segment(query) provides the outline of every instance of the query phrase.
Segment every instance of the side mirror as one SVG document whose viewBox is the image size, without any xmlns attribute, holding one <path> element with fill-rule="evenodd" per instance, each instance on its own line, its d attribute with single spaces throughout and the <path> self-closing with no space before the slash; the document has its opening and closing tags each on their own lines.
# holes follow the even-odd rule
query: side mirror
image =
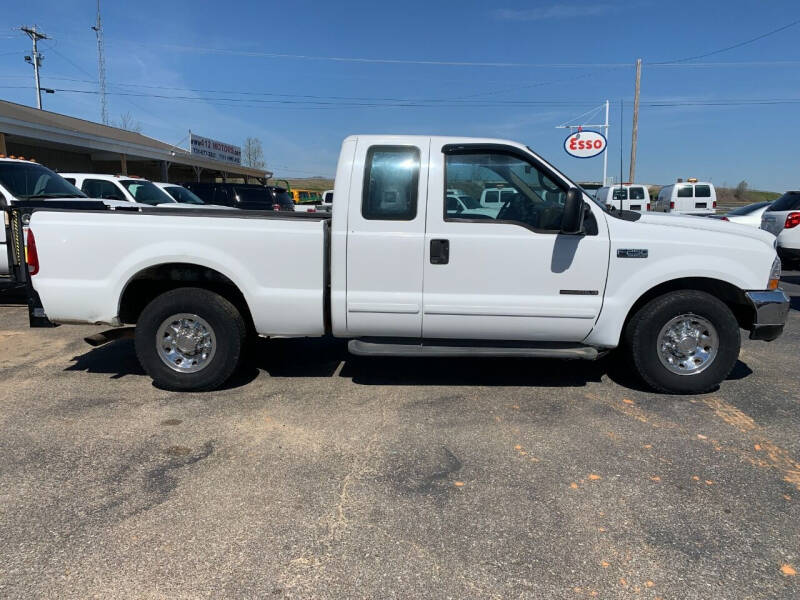
<svg viewBox="0 0 800 600">
<path fill-rule="evenodd" d="M 561 233 L 573 235 L 581 233 L 583 229 L 583 220 L 584 210 L 583 195 L 581 190 L 577 188 L 570 188 L 567 193 L 564 206 L 561 227 Z"/>
</svg>

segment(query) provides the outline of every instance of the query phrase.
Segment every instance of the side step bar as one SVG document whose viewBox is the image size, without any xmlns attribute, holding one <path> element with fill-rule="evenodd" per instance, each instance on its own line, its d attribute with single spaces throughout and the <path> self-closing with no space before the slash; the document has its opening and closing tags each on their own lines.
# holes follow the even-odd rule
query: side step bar
<svg viewBox="0 0 800 600">
<path fill-rule="evenodd" d="M 429 345 L 420 343 L 377 342 L 354 339 L 348 342 L 349 353 L 360 356 L 438 357 L 527 357 L 595 360 L 602 355 L 597 348 L 579 344 L 557 343 L 545 344 L 515 345 L 461 345 L 454 342 L 451 346 L 437 341 Z"/>
</svg>

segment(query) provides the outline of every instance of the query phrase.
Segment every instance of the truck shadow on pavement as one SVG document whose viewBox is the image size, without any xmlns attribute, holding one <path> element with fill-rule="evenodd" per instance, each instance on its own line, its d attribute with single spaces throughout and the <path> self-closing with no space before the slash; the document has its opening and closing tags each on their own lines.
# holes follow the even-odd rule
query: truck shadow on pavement
<svg viewBox="0 0 800 600">
<path fill-rule="evenodd" d="M 222 389 L 232 389 L 247 385 L 257 378 L 262 371 L 275 378 L 330 378 L 338 375 L 360 385 L 471 386 L 580 387 L 601 381 L 604 375 L 619 386 L 638 391 L 649 391 L 635 375 L 626 360 L 613 353 L 597 361 L 513 358 L 413 358 L 359 357 L 348 354 L 346 341 L 329 337 L 320 339 L 292 339 L 258 340 L 253 343 L 241 368 Z M 127 375 L 144 376 L 144 372 L 137 360 L 132 340 L 119 340 L 91 350 L 72 359 L 74 363 L 64 370 L 111 375 L 110 379 L 118 379 Z M 749 376 L 753 371 L 739 360 L 727 380 L 738 380 Z"/>
</svg>

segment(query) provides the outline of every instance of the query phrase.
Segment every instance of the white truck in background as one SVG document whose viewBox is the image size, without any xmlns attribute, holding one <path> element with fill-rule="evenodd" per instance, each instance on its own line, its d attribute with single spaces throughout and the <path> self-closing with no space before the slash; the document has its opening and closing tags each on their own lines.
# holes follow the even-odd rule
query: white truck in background
<svg viewBox="0 0 800 600">
<path fill-rule="evenodd" d="M 135 212 L 35 210 L 30 218 L 28 265 L 35 309 L 54 323 L 135 324 L 135 347 L 144 369 L 160 387 L 177 390 L 207 390 L 223 385 L 239 364 L 248 332 L 264 336 L 335 336 L 349 338 L 349 350 L 358 355 L 548 357 L 594 359 L 621 345 L 630 356 L 637 372 L 653 389 L 673 393 L 698 393 L 712 389 L 727 377 L 739 355 L 741 327 L 754 339 L 771 340 L 782 334 L 790 299 L 778 287 L 781 268 L 770 233 L 714 220 L 612 211 L 595 202 L 564 175 L 524 145 L 504 140 L 449 137 L 370 135 L 349 137 L 343 142 L 336 174 L 333 215 L 210 211 L 200 208 L 179 212 L 147 206 Z M 514 190 L 495 214 L 457 215 L 446 210 L 447 189 L 460 189 L 477 198 L 483 189 L 497 189 L 498 182 Z"/>
<path fill-rule="evenodd" d="M 715 214 L 717 207 L 717 197 L 714 185 L 709 182 L 701 182 L 694 178 L 690 178 L 685 182 L 681 181 L 662 187 L 659 193 L 653 210 L 675 214 L 703 216 Z"/>
<path fill-rule="evenodd" d="M 629 210 L 639 212 L 646 212 L 651 210 L 651 200 L 648 188 L 644 185 L 632 184 L 625 184 L 621 185 L 617 184 L 612 186 L 605 186 L 598 189 L 594 196 L 595 200 L 600 203 L 618 210 Z"/>
</svg>

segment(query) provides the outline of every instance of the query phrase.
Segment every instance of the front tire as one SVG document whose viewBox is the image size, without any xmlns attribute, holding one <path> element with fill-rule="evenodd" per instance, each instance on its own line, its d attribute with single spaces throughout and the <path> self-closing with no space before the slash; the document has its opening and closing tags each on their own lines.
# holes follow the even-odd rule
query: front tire
<svg viewBox="0 0 800 600">
<path fill-rule="evenodd" d="M 652 300 L 638 310 L 626 328 L 627 345 L 636 370 L 645 383 L 656 391 L 675 394 L 700 394 L 716 388 L 730 373 L 738 358 L 741 342 L 738 322 L 729 307 L 711 294 L 694 290 L 684 290 L 668 293 Z"/>
<path fill-rule="evenodd" d="M 188 287 L 176 289 L 159 295 L 145 307 L 138 320 L 135 333 L 136 352 L 142 366 L 158 387 L 175 391 L 205 391 L 218 388 L 228 380 L 239 364 L 246 337 L 245 322 L 236 307 L 220 295 L 205 289 Z"/>
</svg>

